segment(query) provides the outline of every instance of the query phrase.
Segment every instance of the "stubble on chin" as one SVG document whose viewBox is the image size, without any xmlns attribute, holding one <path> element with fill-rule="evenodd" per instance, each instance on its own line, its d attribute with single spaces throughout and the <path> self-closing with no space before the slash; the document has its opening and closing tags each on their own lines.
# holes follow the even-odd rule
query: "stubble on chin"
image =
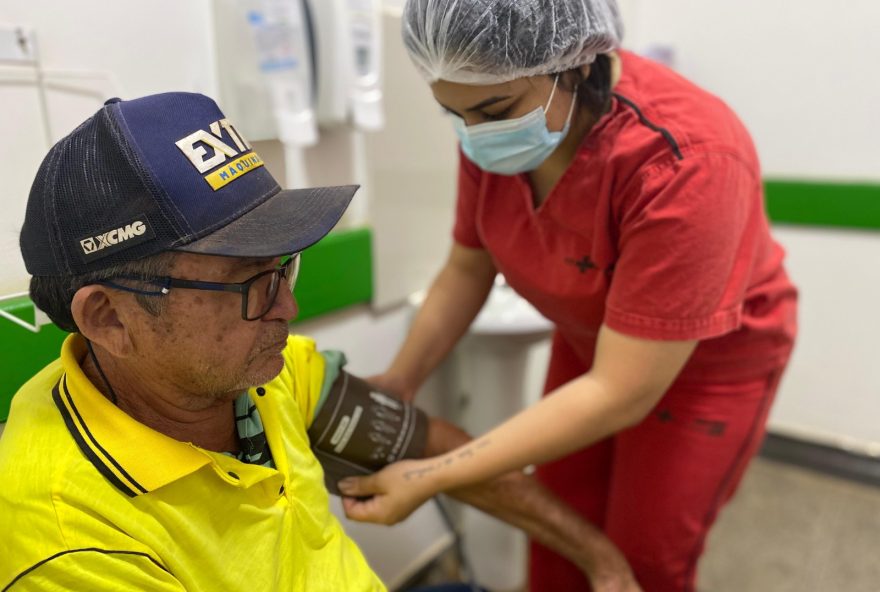
<svg viewBox="0 0 880 592">
<path fill-rule="evenodd" d="M 206 365 L 195 372 L 196 379 L 201 385 L 201 391 L 207 395 L 219 400 L 234 399 L 247 389 L 267 383 L 279 375 L 284 365 L 281 342 L 286 340 L 288 334 L 285 326 L 283 332 L 277 331 L 268 332 L 250 351 L 244 361 L 234 369 L 228 363 L 218 362 Z"/>
<path fill-rule="evenodd" d="M 241 378 L 237 385 L 238 390 L 243 390 L 266 383 L 277 377 L 284 367 L 283 353 L 284 346 L 281 342 L 286 342 L 288 334 L 285 327 L 284 332 L 279 334 L 274 333 L 270 335 L 252 350 L 244 366 Z"/>
</svg>

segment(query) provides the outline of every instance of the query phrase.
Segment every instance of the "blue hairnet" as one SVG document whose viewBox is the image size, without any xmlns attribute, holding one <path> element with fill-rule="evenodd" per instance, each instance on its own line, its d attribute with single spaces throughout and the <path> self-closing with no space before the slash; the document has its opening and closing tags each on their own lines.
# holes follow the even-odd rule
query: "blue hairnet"
<svg viewBox="0 0 880 592">
<path fill-rule="evenodd" d="M 592 63 L 598 54 L 610 51 L 619 46 L 622 35 L 622 25 L 616 0 L 407 0 L 403 16 L 403 32 L 404 42 L 414 63 L 428 81 L 433 82 L 439 79 L 466 84 L 494 84 L 523 77 L 555 73 Z"/>
</svg>

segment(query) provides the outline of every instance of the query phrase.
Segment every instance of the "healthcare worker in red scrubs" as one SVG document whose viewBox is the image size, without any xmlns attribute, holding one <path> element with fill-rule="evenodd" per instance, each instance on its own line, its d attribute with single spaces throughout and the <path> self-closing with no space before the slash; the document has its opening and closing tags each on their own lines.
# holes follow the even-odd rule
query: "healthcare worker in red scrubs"
<svg viewBox="0 0 880 592">
<path fill-rule="evenodd" d="M 538 478 L 605 532 L 623 552 L 647 592 L 694 590 L 697 563 L 709 529 L 761 443 L 768 412 L 793 346 L 796 330 L 796 292 L 783 267 L 783 251 L 771 236 L 764 207 L 761 172 L 753 143 L 738 117 L 720 100 L 665 67 L 620 49 L 621 27 L 615 0 L 409 0 L 404 10 L 404 40 L 412 58 L 459 134 L 461 151 L 454 244 L 392 366 L 376 382 L 409 399 L 467 329 L 484 302 L 497 273 L 556 325 L 544 399 L 466 446 L 438 458 L 397 463 L 372 476 L 343 482 L 343 491 L 354 497 L 344 500 L 350 517 L 389 524 L 401 520 L 431 495 L 539 463 Z M 546 548 L 531 546 L 530 590 L 589 590 L 585 575 Z"/>
</svg>

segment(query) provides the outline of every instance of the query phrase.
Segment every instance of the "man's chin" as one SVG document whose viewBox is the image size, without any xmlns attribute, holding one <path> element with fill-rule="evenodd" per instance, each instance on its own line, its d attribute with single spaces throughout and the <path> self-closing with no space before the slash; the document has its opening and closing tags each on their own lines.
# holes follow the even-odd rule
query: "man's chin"
<svg viewBox="0 0 880 592">
<path fill-rule="evenodd" d="M 269 352 L 260 360 L 261 366 L 255 369 L 250 378 L 249 382 L 251 387 L 264 384 L 272 380 L 280 374 L 284 366 L 284 359 L 281 352 Z"/>
</svg>

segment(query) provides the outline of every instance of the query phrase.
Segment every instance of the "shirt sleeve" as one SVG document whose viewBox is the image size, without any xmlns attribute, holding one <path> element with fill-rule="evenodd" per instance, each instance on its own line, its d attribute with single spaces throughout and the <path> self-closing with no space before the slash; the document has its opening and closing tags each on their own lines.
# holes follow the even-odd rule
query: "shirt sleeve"
<svg viewBox="0 0 880 592">
<path fill-rule="evenodd" d="M 461 245 L 470 248 L 484 248 L 478 232 L 477 223 L 478 200 L 483 172 L 460 151 L 459 156 L 459 166 L 457 196 L 456 215 L 453 233 L 454 240 Z"/>
<path fill-rule="evenodd" d="M 326 361 L 323 355 L 316 350 L 315 342 L 310 338 L 292 334 L 288 339 L 288 344 L 283 353 L 285 364 L 279 379 L 283 381 L 284 387 L 292 393 L 300 412 L 305 422 L 306 430 L 311 425 L 320 402 L 322 390 L 325 378 Z"/>
<path fill-rule="evenodd" d="M 33 592 L 49 590 L 87 590 L 91 592 L 116 592 L 120 590 L 135 590 L 147 592 L 185 592 L 184 586 L 152 558 L 143 553 L 98 549 L 74 549 L 56 555 L 38 563 L 20 574 L 5 590 L 12 592 Z"/>
<path fill-rule="evenodd" d="M 620 208 L 619 256 L 613 271 L 604 320 L 609 327 L 626 334 L 649 339 L 666 340 L 708 339 L 731 332 L 740 326 L 745 293 L 749 283 L 761 232 L 767 233 L 760 180 L 746 164 L 730 154 L 689 155 L 685 160 L 646 171 Z"/>
<path fill-rule="evenodd" d="M 347 360 L 343 352 L 335 350 L 320 351 L 320 355 L 324 358 L 324 374 L 322 378 L 322 384 L 317 405 L 316 403 L 310 422 L 320 411 L 328 397 L 331 389 L 342 372 Z"/>
</svg>

